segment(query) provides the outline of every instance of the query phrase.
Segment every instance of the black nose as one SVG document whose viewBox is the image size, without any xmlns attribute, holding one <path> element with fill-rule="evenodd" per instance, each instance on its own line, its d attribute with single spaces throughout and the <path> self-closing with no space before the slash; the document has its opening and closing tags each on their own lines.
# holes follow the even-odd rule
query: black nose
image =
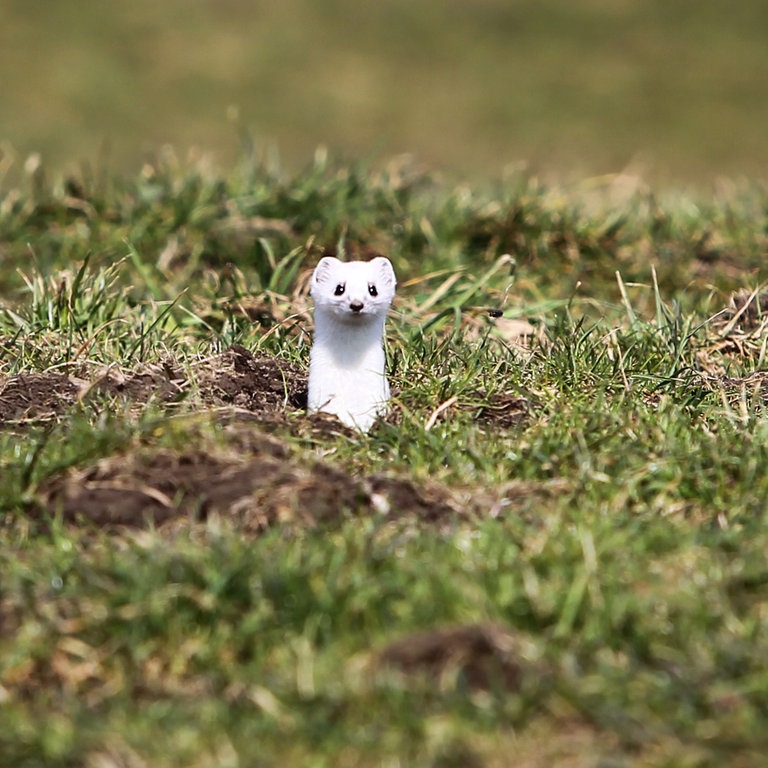
<svg viewBox="0 0 768 768">
<path fill-rule="evenodd" d="M 360 312 L 364 306 L 363 302 L 359 301 L 352 301 L 349 306 L 352 311 L 356 313 Z"/>
</svg>

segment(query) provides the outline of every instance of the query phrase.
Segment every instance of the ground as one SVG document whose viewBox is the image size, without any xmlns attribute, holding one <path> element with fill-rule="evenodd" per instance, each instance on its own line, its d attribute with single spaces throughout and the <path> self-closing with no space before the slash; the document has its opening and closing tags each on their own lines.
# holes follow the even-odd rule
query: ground
<svg viewBox="0 0 768 768">
<path fill-rule="evenodd" d="M 195 381 L 185 380 L 172 363 L 127 376 L 110 369 L 95 381 L 85 382 L 60 374 L 32 374 L 0 379 L 0 422 L 17 429 L 53 420 L 74 406 L 97 409 L 104 406 L 105 397 L 124 401 L 128 406 L 153 402 L 173 408 L 174 402 L 196 400 L 193 418 L 217 420 L 238 449 L 220 458 L 204 450 L 147 452 L 113 456 L 85 469 L 73 469 L 46 482 L 41 489 L 44 504 L 39 513 L 44 518 L 54 509 L 68 522 L 96 526 L 154 527 L 206 519 L 210 513 L 240 518 L 244 530 L 257 532 L 280 520 L 293 509 L 303 509 L 303 526 L 345 513 L 385 512 L 437 523 L 457 515 L 472 515 L 473 509 L 436 484 L 419 490 L 407 479 L 382 476 L 353 477 L 320 462 L 308 467 L 293 466 L 285 443 L 264 437 L 263 430 L 281 424 L 316 437 L 351 433 L 332 416 L 306 414 L 306 373 L 274 357 L 256 356 L 238 344 L 222 354 L 198 364 Z M 524 400 L 495 397 L 477 413 L 481 422 L 505 426 L 524 415 Z"/>
<path fill-rule="evenodd" d="M 641 186 L 616 211 L 593 193 L 551 190 L 523 177 L 494 197 L 464 188 L 446 191 L 418 174 L 315 168 L 293 181 L 250 166 L 230 180 L 146 165 L 137 179 L 101 186 L 88 177 L 30 194 L 17 190 L 0 199 L 0 347 L 0 752 L 14 766 L 334 765 L 497 766 L 760 766 L 765 752 L 767 623 L 765 573 L 768 432 L 765 428 L 765 193 L 758 185 L 714 202 L 660 201 Z M 387 323 L 386 354 L 393 395 L 390 412 L 365 436 L 329 416 L 306 414 L 306 375 L 313 322 L 306 282 L 321 253 L 389 254 L 398 273 L 398 296 Z"/>
</svg>

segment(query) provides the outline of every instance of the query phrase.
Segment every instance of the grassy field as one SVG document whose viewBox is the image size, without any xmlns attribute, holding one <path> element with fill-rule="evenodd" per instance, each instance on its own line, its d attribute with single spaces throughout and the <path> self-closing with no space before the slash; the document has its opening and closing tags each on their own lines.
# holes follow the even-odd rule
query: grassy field
<svg viewBox="0 0 768 768">
<path fill-rule="evenodd" d="M 627 180 L 549 189 L 523 174 L 498 189 L 443 186 L 407 165 L 358 166 L 321 161 L 297 175 L 279 175 L 246 158 L 226 176 L 181 164 L 168 152 L 137 175 L 108 179 L 85 174 L 54 183 L 35 168 L 0 200 L 0 689 L 0 761 L 7 766 L 535 766 L 762 766 L 768 744 L 767 520 L 765 331 L 768 194 L 759 184 L 723 186 L 718 197 L 660 196 Z M 306 280 L 323 249 L 389 254 L 401 284 L 386 345 L 395 398 L 391 415 L 366 438 L 301 410 L 312 325 Z"/>
<path fill-rule="evenodd" d="M 76 14 L 68 6 L 5 0 L 0 38 L 0 79 L 3 84 L 3 108 L 0 112 L 0 174 L 9 157 L 17 156 L 16 168 L 35 151 L 56 170 L 85 163 L 128 173 L 165 143 L 212 154 L 219 165 L 229 165 L 252 140 L 265 153 L 276 147 L 286 168 L 301 169 L 319 144 L 353 158 L 388 157 L 405 152 L 453 177 L 479 179 L 522 164 L 560 180 L 631 170 L 657 183 L 709 185 L 720 176 L 766 176 L 768 169 L 764 126 L 768 123 L 767 5 L 761 0 L 709 0 L 704 4 L 690 0 L 589 0 L 576 4 L 564 0 L 449 2 L 438 0 L 391 0 L 378 6 L 349 0 L 258 2 L 247 0 L 135 0 L 130 3 L 81 0 Z"/>
</svg>

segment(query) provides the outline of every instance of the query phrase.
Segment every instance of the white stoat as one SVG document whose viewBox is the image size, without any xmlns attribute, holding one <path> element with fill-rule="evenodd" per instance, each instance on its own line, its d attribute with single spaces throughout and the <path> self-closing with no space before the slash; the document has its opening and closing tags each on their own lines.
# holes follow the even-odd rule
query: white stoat
<svg viewBox="0 0 768 768">
<path fill-rule="evenodd" d="M 383 338 L 386 316 L 395 294 L 396 278 L 390 261 L 384 257 L 377 257 L 367 262 L 359 261 L 343 262 L 334 257 L 324 257 L 319 261 L 312 276 L 310 293 L 314 301 L 315 334 L 310 356 L 308 395 L 308 411 L 321 411 L 334 414 L 347 425 L 367 432 L 378 416 L 385 411 L 390 395 L 390 389 L 385 373 Z"/>
</svg>

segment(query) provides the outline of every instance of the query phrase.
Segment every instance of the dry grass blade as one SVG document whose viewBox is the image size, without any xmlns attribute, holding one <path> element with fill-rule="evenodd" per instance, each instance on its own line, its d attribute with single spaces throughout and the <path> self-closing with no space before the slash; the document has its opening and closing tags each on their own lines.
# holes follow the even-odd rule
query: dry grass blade
<svg viewBox="0 0 768 768">
<path fill-rule="evenodd" d="M 437 421 L 438 418 L 453 405 L 458 401 L 459 397 L 457 394 L 442 403 L 436 408 L 432 412 L 426 421 L 424 427 L 425 431 L 430 431 Z"/>
</svg>

